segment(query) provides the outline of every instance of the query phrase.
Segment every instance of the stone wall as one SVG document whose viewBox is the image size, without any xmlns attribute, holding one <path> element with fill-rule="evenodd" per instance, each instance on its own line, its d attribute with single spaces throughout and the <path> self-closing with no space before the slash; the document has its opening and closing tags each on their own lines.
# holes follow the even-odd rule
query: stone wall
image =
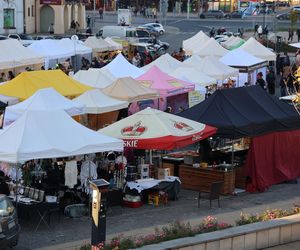
<svg viewBox="0 0 300 250">
<path fill-rule="evenodd" d="M 290 216 L 270 221 L 255 223 L 231 228 L 210 233 L 202 234 L 192 237 L 183 238 L 165 242 L 158 244 L 141 247 L 140 250 L 161 250 L 165 249 L 188 250 L 250 250 L 261 249 L 300 240 L 300 214 Z"/>
</svg>

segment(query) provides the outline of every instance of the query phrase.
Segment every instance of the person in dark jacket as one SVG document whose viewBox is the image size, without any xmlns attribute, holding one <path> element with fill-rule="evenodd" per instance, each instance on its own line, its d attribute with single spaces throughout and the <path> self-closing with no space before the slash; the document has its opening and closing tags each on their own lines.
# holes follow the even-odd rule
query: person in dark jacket
<svg viewBox="0 0 300 250">
<path fill-rule="evenodd" d="M 0 171 L 0 194 L 4 194 L 8 196 L 10 193 L 8 184 L 5 182 L 5 178 L 4 178 L 5 176 L 3 171 Z"/>
<path fill-rule="evenodd" d="M 275 78 L 274 73 L 272 69 L 269 69 L 267 74 L 266 77 L 267 87 L 269 94 L 274 95 L 275 93 Z"/>
<path fill-rule="evenodd" d="M 263 80 L 263 76 L 262 72 L 259 72 L 257 75 L 256 85 L 258 85 L 262 87 L 262 89 L 266 89 L 266 84 L 264 78 Z"/>
</svg>

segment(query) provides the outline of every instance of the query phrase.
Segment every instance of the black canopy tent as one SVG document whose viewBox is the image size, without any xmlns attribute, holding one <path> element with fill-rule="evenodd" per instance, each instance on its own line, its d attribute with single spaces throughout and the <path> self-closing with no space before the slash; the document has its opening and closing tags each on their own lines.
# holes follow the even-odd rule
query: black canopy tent
<svg viewBox="0 0 300 250">
<path fill-rule="evenodd" d="M 233 139 L 238 138 L 259 136 L 270 132 L 291 130 L 300 128 L 300 117 L 293 106 L 290 105 L 281 101 L 277 98 L 270 95 L 259 86 L 252 86 L 248 87 L 244 87 L 218 90 L 212 95 L 204 101 L 196 105 L 189 109 L 182 112 L 178 115 L 192 120 L 213 126 L 218 128 L 216 136 Z"/>
</svg>

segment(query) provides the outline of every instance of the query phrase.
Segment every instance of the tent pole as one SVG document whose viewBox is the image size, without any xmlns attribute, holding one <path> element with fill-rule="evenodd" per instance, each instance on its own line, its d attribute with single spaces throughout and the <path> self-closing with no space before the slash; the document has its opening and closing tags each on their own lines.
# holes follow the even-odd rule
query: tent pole
<svg viewBox="0 0 300 250">
<path fill-rule="evenodd" d="M 15 193 L 16 205 L 16 210 L 18 210 L 18 169 L 19 163 L 17 163 L 16 166 L 16 189 Z"/>
<path fill-rule="evenodd" d="M 234 143 L 232 138 L 231 143 L 232 141 L 231 151 L 232 149 L 231 156 L 231 161 L 232 167 L 233 169 L 234 163 Z"/>
<path fill-rule="evenodd" d="M 88 156 L 88 161 L 89 173 L 88 184 L 89 198 L 89 204 L 88 202 L 89 206 L 89 219 L 91 216 L 90 206 L 91 204 L 90 205 L 91 199 L 91 192 L 90 188 L 91 174 L 91 169 L 89 155 Z"/>
</svg>

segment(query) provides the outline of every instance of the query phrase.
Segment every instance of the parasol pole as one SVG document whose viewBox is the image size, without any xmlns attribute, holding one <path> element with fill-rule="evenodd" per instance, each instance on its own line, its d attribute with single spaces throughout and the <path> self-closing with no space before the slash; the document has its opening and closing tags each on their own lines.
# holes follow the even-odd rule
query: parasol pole
<svg viewBox="0 0 300 250">
<path fill-rule="evenodd" d="M 231 161 L 232 167 L 233 169 L 234 161 L 234 146 L 233 139 L 230 141 L 232 142 L 231 149 Z"/>
<path fill-rule="evenodd" d="M 149 152 L 150 163 L 151 165 L 153 161 L 152 160 L 152 149 L 150 149 Z"/>
</svg>

